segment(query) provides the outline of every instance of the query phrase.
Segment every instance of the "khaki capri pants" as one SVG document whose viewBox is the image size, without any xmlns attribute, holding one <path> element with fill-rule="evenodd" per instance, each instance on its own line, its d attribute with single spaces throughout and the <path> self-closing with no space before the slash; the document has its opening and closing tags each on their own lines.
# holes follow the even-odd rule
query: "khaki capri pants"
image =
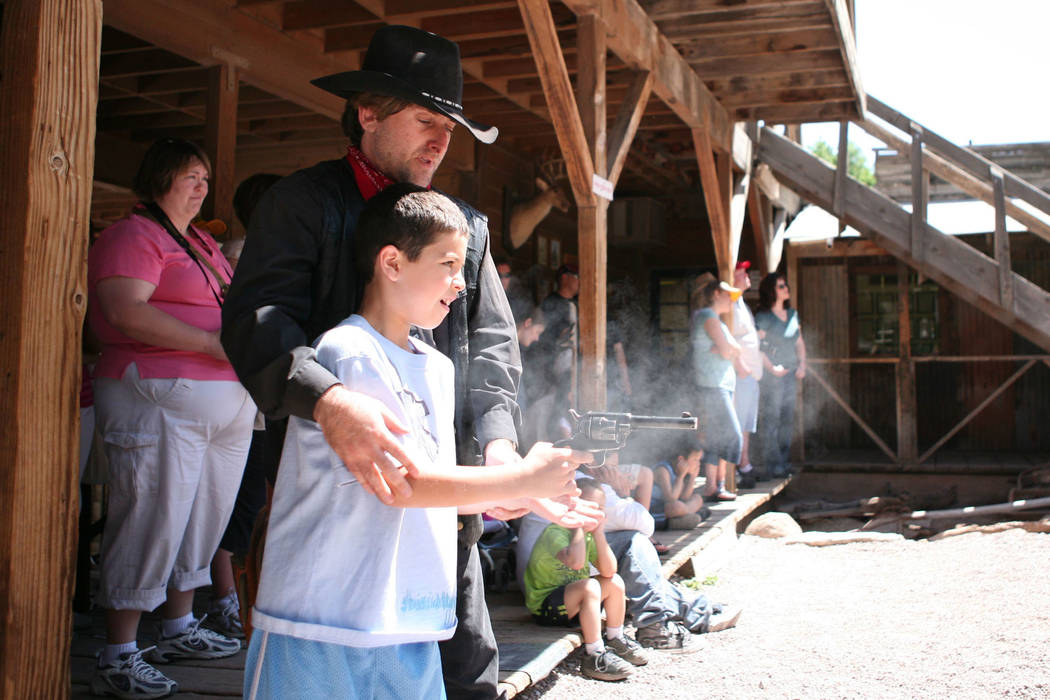
<svg viewBox="0 0 1050 700">
<path fill-rule="evenodd" d="M 95 385 L 97 425 L 109 464 L 109 498 L 102 544 L 101 574 L 98 601 L 106 609 L 153 610 L 166 600 L 168 587 L 184 592 L 210 583 L 210 564 L 232 511 L 248 451 L 256 408 L 244 387 L 237 381 L 203 381 L 178 378 L 140 379 L 136 365 L 131 363 L 120 380 L 98 378 Z"/>
</svg>

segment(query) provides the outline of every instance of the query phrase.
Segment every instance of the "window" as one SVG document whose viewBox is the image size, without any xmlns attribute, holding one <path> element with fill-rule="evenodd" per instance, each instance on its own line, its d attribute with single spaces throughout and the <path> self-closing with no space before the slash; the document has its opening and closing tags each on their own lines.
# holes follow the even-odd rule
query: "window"
<svg viewBox="0 0 1050 700">
<path fill-rule="evenodd" d="M 899 352 L 898 329 L 898 290 L 896 274 L 886 274 L 873 273 L 855 275 L 855 346 L 857 355 L 885 355 L 896 356 Z M 938 347 L 938 326 L 937 299 L 939 289 L 936 284 L 927 280 L 919 284 L 916 274 L 910 273 L 910 310 L 912 338 L 912 354 L 919 355 L 936 354 Z"/>
</svg>

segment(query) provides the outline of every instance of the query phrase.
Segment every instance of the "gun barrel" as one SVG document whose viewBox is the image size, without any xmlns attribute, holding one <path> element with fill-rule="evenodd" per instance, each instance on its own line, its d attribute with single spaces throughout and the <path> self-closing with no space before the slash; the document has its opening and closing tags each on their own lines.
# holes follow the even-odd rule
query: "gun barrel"
<svg viewBox="0 0 1050 700">
<path fill-rule="evenodd" d="M 698 426 L 697 418 L 690 416 L 645 416 L 621 413 L 588 412 L 585 416 L 593 420 L 598 419 L 619 424 L 625 422 L 630 425 L 631 430 L 643 429 L 674 430 L 696 430 Z"/>
<path fill-rule="evenodd" d="M 657 429 L 666 430 L 670 429 L 679 430 L 696 430 L 698 427 L 698 421 L 696 417 L 688 416 L 679 417 L 661 416 L 642 416 L 632 415 L 631 419 L 634 429 Z"/>
</svg>

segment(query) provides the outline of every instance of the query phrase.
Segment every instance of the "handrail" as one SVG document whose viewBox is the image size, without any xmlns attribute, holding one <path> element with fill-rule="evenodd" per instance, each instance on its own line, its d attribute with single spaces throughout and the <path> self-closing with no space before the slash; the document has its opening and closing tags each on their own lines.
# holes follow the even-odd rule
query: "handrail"
<svg viewBox="0 0 1050 700">
<path fill-rule="evenodd" d="M 972 174 L 990 185 L 991 179 L 991 168 L 1000 168 L 994 162 L 969 149 L 957 145 L 923 126 L 920 126 L 924 142 L 929 149 L 969 170 Z M 1020 198 L 1045 213 L 1050 214 L 1050 195 L 1008 171 L 1003 171 L 1003 176 L 1006 196 Z M 868 109 L 874 114 L 906 134 L 919 124 L 868 94 Z"/>
</svg>

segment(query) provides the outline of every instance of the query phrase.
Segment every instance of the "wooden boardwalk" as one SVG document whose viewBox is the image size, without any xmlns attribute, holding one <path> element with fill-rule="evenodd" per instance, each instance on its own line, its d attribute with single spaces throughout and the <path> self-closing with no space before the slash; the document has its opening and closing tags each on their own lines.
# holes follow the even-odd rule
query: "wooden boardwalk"
<svg viewBox="0 0 1050 700">
<path fill-rule="evenodd" d="M 487 594 L 492 622 L 500 652 L 500 685 L 510 698 L 543 678 L 582 642 L 579 632 L 537 626 L 526 609 L 520 591 Z M 737 501 L 711 506 L 712 516 L 691 531 L 663 531 L 657 533 L 657 538 L 672 549 L 662 557 L 664 575 L 701 576 L 717 567 L 736 539 L 738 526 L 752 517 L 786 486 L 790 478 L 762 483 L 753 490 L 741 490 Z M 180 692 L 174 697 L 186 699 L 232 697 L 241 696 L 245 651 L 232 657 L 208 662 L 185 662 L 160 666 L 163 672 L 179 684 Z M 90 699 L 89 686 L 96 652 L 105 643 L 101 613 L 95 613 L 74 629 L 71 661 L 72 697 L 76 700 Z M 148 633 L 160 624 L 156 615 L 146 615 L 140 629 Z M 198 612 L 206 607 L 205 599 L 199 595 L 195 607 Z M 139 639 L 140 649 L 149 646 L 152 642 L 146 637 Z"/>
</svg>

